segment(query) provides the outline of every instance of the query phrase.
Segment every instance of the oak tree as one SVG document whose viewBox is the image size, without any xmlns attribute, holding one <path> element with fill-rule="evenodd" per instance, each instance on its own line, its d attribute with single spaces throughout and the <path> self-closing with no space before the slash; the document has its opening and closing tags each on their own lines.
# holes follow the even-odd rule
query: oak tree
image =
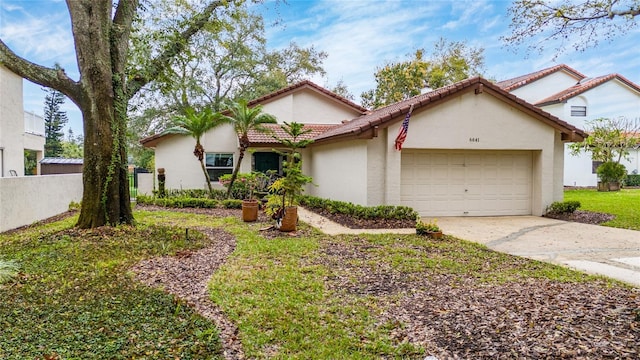
<svg viewBox="0 0 640 360">
<path fill-rule="evenodd" d="M 542 51 L 552 43 L 555 47 L 556 54 L 563 52 L 567 47 L 579 51 L 596 46 L 603 40 L 610 40 L 626 33 L 638 25 L 636 19 L 640 12 L 640 2 L 636 0 L 581 0 L 561 1 L 539 0 L 515 0 L 508 10 L 511 21 L 510 27 L 511 34 L 501 39 L 509 45 L 517 47 L 527 42 L 529 50 Z"/>
<path fill-rule="evenodd" d="M 64 94 L 78 106 L 83 116 L 84 140 L 83 201 L 77 225 L 82 228 L 134 223 L 130 202 L 126 149 L 127 107 L 130 99 L 146 85 L 155 80 L 186 47 L 190 38 L 208 24 L 215 22 L 216 13 L 241 1 L 220 0 L 197 4 L 192 16 L 179 18 L 178 25 L 165 31 L 162 45 L 150 57 L 143 67 L 127 68 L 131 35 L 134 20 L 144 9 L 139 0 L 67 0 L 67 6 L 71 21 L 72 32 L 80 76 L 78 80 L 73 80 L 62 70 L 39 65 L 19 56 L 0 39 L 0 64 L 27 80 L 59 91 Z"/>
</svg>

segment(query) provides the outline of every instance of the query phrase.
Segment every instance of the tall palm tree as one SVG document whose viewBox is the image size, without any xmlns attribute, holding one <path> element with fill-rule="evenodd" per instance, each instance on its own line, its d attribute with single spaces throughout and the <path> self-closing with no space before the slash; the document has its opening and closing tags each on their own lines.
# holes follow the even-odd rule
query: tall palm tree
<svg viewBox="0 0 640 360">
<path fill-rule="evenodd" d="M 230 197 L 232 188 L 240 168 L 241 163 L 250 144 L 248 136 L 249 131 L 256 131 L 264 133 L 270 132 L 263 124 L 277 123 L 276 118 L 272 115 L 262 112 L 262 106 L 258 105 L 249 109 L 247 100 L 241 99 L 236 102 L 232 103 L 229 108 L 230 116 L 223 116 L 224 120 L 232 124 L 239 138 L 239 156 L 230 181 L 227 192 L 227 197 Z"/>
<path fill-rule="evenodd" d="M 163 133 L 172 134 L 179 134 L 188 135 L 192 137 L 196 140 L 196 144 L 193 153 L 195 157 L 199 160 L 210 194 L 213 194 L 210 178 L 205 166 L 204 158 L 205 154 L 204 148 L 200 142 L 201 137 L 209 130 L 210 130 L 228 121 L 218 113 L 213 112 L 211 109 L 207 108 L 200 112 L 196 112 L 192 107 L 185 110 L 185 115 L 175 117 L 175 126 L 168 129 Z"/>
</svg>

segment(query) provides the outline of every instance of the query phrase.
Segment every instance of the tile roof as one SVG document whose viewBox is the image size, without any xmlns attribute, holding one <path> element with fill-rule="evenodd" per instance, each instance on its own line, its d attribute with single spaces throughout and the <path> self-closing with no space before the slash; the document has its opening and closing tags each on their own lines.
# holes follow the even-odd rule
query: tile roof
<svg viewBox="0 0 640 360">
<path fill-rule="evenodd" d="M 300 89 L 308 88 L 323 94 L 337 101 L 346 105 L 363 114 L 369 110 L 355 103 L 348 99 L 322 87 L 308 80 L 304 80 L 302 81 L 279 90 L 250 101 L 247 105 L 251 106 L 264 103 Z"/>
<path fill-rule="evenodd" d="M 83 163 L 83 159 L 81 158 L 44 158 L 40 160 L 40 164 L 65 164 L 78 165 L 82 165 Z"/>
<path fill-rule="evenodd" d="M 614 79 L 618 80 L 640 93 L 640 86 L 637 85 L 629 80 L 618 74 L 611 74 L 594 78 L 587 78 L 582 80 L 575 85 L 551 96 L 539 101 L 534 105 L 539 106 L 543 106 L 563 102 L 584 92 L 600 85 Z"/>
<path fill-rule="evenodd" d="M 273 137 L 275 136 L 282 139 L 290 139 L 290 138 L 281 127 L 281 124 L 264 124 L 271 131 L 268 133 L 262 133 L 254 131 L 249 131 L 248 136 L 252 146 L 276 145 L 281 143 Z M 306 140 L 313 139 L 325 132 L 339 126 L 339 124 L 304 124 L 303 130 L 311 130 L 310 132 L 299 137 L 298 140 Z"/>
<path fill-rule="evenodd" d="M 576 70 L 564 64 L 560 64 L 551 67 L 528 74 L 520 76 L 510 79 L 497 82 L 496 85 L 502 89 L 506 91 L 510 92 L 518 88 L 540 79 L 553 73 L 560 71 L 564 71 L 575 77 L 578 81 L 587 77 Z"/>
<path fill-rule="evenodd" d="M 449 96 L 466 91 L 476 90 L 476 92 L 489 91 L 495 96 L 519 106 L 546 123 L 571 137 L 575 134 L 579 138 L 584 138 L 588 135 L 581 130 L 558 118 L 507 92 L 485 79 L 478 77 L 474 77 L 459 82 L 379 109 L 329 130 L 313 139 L 318 142 L 344 138 L 355 138 L 364 136 L 375 127 L 385 127 L 402 120 L 413 104 L 415 111 L 423 107 L 427 108 L 446 100 Z"/>
</svg>

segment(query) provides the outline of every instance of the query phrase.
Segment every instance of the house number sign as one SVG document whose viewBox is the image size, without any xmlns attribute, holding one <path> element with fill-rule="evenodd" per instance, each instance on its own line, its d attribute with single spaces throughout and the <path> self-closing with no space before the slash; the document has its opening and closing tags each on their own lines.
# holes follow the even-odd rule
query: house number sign
<svg viewBox="0 0 640 360">
<path fill-rule="evenodd" d="M 476 142 L 476 143 L 480 141 L 478 137 L 470 137 L 469 140 L 469 142 Z"/>
</svg>

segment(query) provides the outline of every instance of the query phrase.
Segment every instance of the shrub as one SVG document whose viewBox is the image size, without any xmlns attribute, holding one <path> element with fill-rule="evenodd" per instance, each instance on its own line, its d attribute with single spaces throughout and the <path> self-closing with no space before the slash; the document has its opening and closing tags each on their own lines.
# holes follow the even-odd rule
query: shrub
<svg viewBox="0 0 640 360">
<path fill-rule="evenodd" d="M 137 204 L 144 204 L 160 206 L 166 207 L 181 208 L 214 208 L 219 205 L 219 201 L 214 199 L 202 198 L 195 198 L 183 197 L 179 198 L 175 197 L 165 198 L 156 198 L 148 196 L 143 195 L 139 195 L 136 199 Z"/>
<path fill-rule="evenodd" d="M 630 174 L 632 175 L 627 175 L 627 177 L 624 183 L 625 183 L 626 186 L 640 186 L 640 174 Z"/>
<path fill-rule="evenodd" d="M 550 214 L 569 214 L 575 212 L 581 205 L 579 201 L 565 201 L 563 202 L 553 202 L 549 207 L 547 211 Z"/>
<path fill-rule="evenodd" d="M 410 220 L 414 220 L 418 217 L 418 213 L 410 207 L 402 206 L 379 205 L 370 207 L 358 205 L 348 202 L 332 200 L 311 196 L 303 196 L 300 200 L 300 204 L 309 208 L 328 212 L 332 214 L 345 214 L 360 219 L 387 219 Z"/>
<path fill-rule="evenodd" d="M 226 208 L 231 209 L 238 209 L 242 208 L 242 200 L 236 199 L 227 199 L 222 201 L 222 205 Z"/>
<path fill-rule="evenodd" d="M 618 182 L 623 180 L 627 175 L 627 171 L 624 165 L 614 162 L 609 161 L 602 164 L 596 169 L 599 179 L 603 182 Z"/>
</svg>

